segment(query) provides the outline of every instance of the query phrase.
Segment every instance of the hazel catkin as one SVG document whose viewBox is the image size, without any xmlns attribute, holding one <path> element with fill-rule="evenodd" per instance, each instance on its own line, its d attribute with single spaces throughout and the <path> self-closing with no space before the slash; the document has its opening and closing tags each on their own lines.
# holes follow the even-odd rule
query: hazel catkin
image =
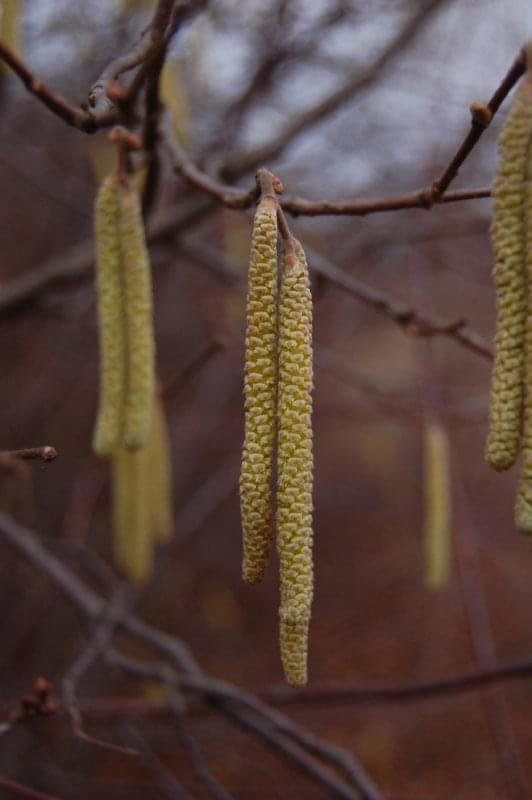
<svg viewBox="0 0 532 800">
<path fill-rule="evenodd" d="M 152 559 L 152 534 L 150 522 L 149 493 L 147 489 L 146 472 L 146 448 L 133 451 L 121 445 L 113 454 L 112 465 L 112 484 L 113 488 L 112 503 L 113 542 L 115 561 L 131 581 L 140 584 L 145 583 L 150 575 Z"/>
<path fill-rule="evenodd" d="M 425 557 L 425 583 L 430 589 L 437 590 L 445 586 L 448 580 L 451 550 L 451 503 L 449 445 L 446 430 L 439 421 L 429 418 L 424 429 L 424 535 Z"/>
<path fill-rule="evenodd" d="M 524 233 L 525 271 L 526 288 L 527 296 L 526 300 L 527 308 L 525 324 L 524 353 L 524 399 L 522 441 L 522 459 L 515 504 L 515 525 L 523 533 L 532 533 L 532 151 L 530 139 L 529 144 L 524 182 L 524 203 L 526 218 Z M 532 107 L 532 81 L 529 76 L 521 90 L 529 92 L 529 103 Z"/>
<path fill-rule="evenodd" d="M 145 238 L 140 199 L 135 187 L 127 186 L 121 195 L 120 226 L 125 302 L 125 323 L 127 342 L 127 392 L 124 423 L 124 445 L 132 450 L 145 446 L 150 430 L 155 389 L 155 348 L 154 344 L 151 271 Z"/>
<path fill-rule="evenodd" d="M 495 179 L 492 187 L 493 215 L 491 234 L 495 258 L 494 276 L 497 299 L 497 313 L 494 368 L 492 373 L 489 421 L 489 432 L 485 448 L 486 460 L 494 469 L 504 470 L 512 466 L 519 452 L 523 409 L 523 385 L 525 320 L 527 306 L 525 264 L 525 221 L 528 205 L 525 195 L 525 186 L 532 122 L 532 82 L 528 78 L 517 90 L 499 139 L 499 160 Z"/>
<path fill-rule="evenodd" d="M 313 473 L 312 430 L 311 422 L 313 373 L 312 360 L 312 304 L 307 263 L 301 244 L 291 237 L 283 243 L 282 266 L 282 279 L 279 303 L 278 467 L 276 530 L 281 582 L 280 633 L 281 655 L 286 679 L 289 684 L 296 686 L 305 685 L 307 678 L 307 664 L 308 636 L 313 588 L 312 541 L 312 495 Z"/>
<path fill-rule="evenodd" d="M 243 560 L 242 571 L 244 580 L 251 584 L 260 582 L 264 575 L 272 538 L 272 459 L 275 435 L 277 313 L 276 309 L 277 287 L 277 205 L 273 193 L 263 195 L 257 207 L 252 235 L 248 280 L 246 346 L 244 387 L 245 401 L 245 433 L 240 478 L 240 500 L 243 537 Z"/>
<path fill-rule="evenodd" d="M 126 365 L 125 314 L 121 268 L 121 253 L 119 229 L 120 201 L 120 187 L 116 176 L 112 175 L 103 181 L 97 196 L 95 207 L 96 269 L 96 279 L 99 331 L 100 367 L 100 388 L 99 407 L 93 440 L 94 451 L 101 456 L 110 456 L 119 443 L 122 432 L 122 424 L 126 390 Z"/>
</svg>

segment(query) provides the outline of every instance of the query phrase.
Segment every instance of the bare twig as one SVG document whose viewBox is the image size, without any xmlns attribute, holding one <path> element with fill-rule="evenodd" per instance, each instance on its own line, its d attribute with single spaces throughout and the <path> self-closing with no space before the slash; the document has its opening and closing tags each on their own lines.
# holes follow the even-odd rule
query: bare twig
<svg viewBox="0 0 532 800">
<path fill-rule="evenodd" d="M 484 132 L 487 126 L 486 122 L 482 123 L 473 112 L 472 117 L 471 128 L 456 153 L 438 179 L 433 182 L 430 192 L 430 197 L 433 202 L 438 202 L 458 173 L 460 168 Z M 487 108 L 491 114 L 489 119 L 491 120 L 499 108 L 502 102 L 525 71 L 526 66 L 524 49 L 522 49 L 505 77 L 487 104 Z"/>
<path fill-rule="evenodd" d="M 165 663 L 157 665 L 158 679 L 166 682 L 174 680 L 175 668 L 180 671 L 175 686 L 197 693 L 216 708 L 248 724 L 250 717 L 258 717 L 256 732 L 262 727 L 269 731 L 267 740 L 275 743 L 276 748 L 288 755 L 301 767 L 326 781 L 327 777 L 320 766 L 315 764 L 313 755 L 326 761 L 344 774 L 365 800 L 381 800 L 381 796 L 352 755 L 338 747 L 319 739 L 302 727 L 243 690 L 226 683 L 207 678 L 184 643 L 129 614 L 118 616 L 117 627 L 151 645 L 175 666 Z M 33 533 L 0 511 L 0 535 L 20 554 L 45 573 L 77 606 L 89 620 L 96 621 L 105 609 L 105 602 L 63 564 L 45 549 Z M 123 666 L 128 660 L 133 662 L 131 669 L 146 677 L 155 677 L 153 664 L 133 660 L 109 648 L 106 653 Z M 358 795 L 338 788 L 336 795 L 348 800 L 354 800 Z M 286 742 L 286 737 L 297 744 L 296 753 L 290 752 L 295 748 Z M 329 781 L 325 784 L 333 791 L 333 784 Z M 345 781 L 340 781 L 339 787 L 345 786 Z M 333 782 L 339 780 L 333 774 Z M 231 713 L 227 710 L 228 703 Z"/>
<path fill-rule="evenodd" d="M 108 95 L 108 90 L 122 74 L 136 67 L 141 65 L 137 78 L 131 85 L 120 97 L 120 107 L 125 108 L 134 101 L 142 85 L 147 70 L 151 68 L 153 61 L 166 46 L 166 33 L 172 14 L 175 0 L 158 0 L 151 22 L 140 38 L 137 44 L 126 53 L 114 59 L 108 64 L 90 89 L 88 98 L 90 107 L 95 115 L 108 115 L 116 112 L 116 103 Z"/>
<path fill-rule="evenodd" d="M 40 459 L 44 462 L 51 462 L 57 458 L 57 451 L 52 446 L 43 446 L 39 447 L 28 448 L 6 451 L 0 451 L 0 460 L 4 458 L 11 459 L 34 460 Z"/>
<path fill-rule="evenodd" d="M 449 322 L 441 322 L 422 315 L 414 309 L 408 308 L 356 279 L 339 269 L 307 245 L 306 248 L 309 258 L 311 269 L 324 277 L 332 283 L 353 296 L 376 311 L 388 317 L 408 334 L 412 336 L 423 337 L 433 337 L 442 336 L 452 339 L 464 347 L 488 360 L 492 358 L 491 350 L 482 338 L 475 332 L 467 329 L 467 322 L 462 319 Z"/>
<path fill-rule="evenodd" d="M 73 731 L 77 737 L 91 744 L 128 755 L 137 755 L 136 751 L 131 749 L 93 736 L 87 733 L 83 726 L 82 713 L 77 698 L 77 685 L 82 676 L 89 668 L 105 651 L 110 646 L 119 615 L 123 612 L 125 598 L 123 588 L 119 585 L 114 597 L 104 611 L 100 620 L 95 626 L 93 635 L 75 660 L 62 680 L 62 693 L 64 706 L 71 720 Z"/>
<path fill-rule="evenodd" d="M 406 46 L 426 23 L 441 4 L 442 0 L 428 0 L 414 16 L 410 19 L 392 42 L 372 65 L 361 72 L 359 69 L 338 89 L 309 110 L 294 118 L 274 137 L 267 143 L 229 162 L 223 170 L 223 176 L 227 179 L 232 179 L 238 175 L 244 174 L 264 163 L 268 163 L 274 158 L 300 133 L 308 130 L 353 97 L 358 92 L 371 86 L 384 69 Z"/>
<path fill-rule="evenodd" d="M 60 800 L 60 797 L 50 795 L 50 794 L 41 792 L 11 779 L 4 775 L 0 774 L 0 787 L 2 787 L 9 792 L 19 797 L 27 798 L 27 800 Z"/>
<path fill-rule="evenodd" d="M 343 200 L 309 200 L 305 198 L 286 195 L 280 198 L 279 203 L 284 211 L 296 216 L 317 216 L 332 215 L 365 216 L 370 214 L 409 209 L 420 209 L 427 210 L 438 204 L 490 197 L 490 188 L 467 189 L 433 196 L 432 189 L 422 188 L 405 194 L 373 200 L 347 199 Z M 173 160 L 174 169 L 189 185 L 213 198 L 226 207 L 239 210 L 251 207 L 257 199 L 256 185 L 248 190 L 238 189 L 208 175 L 196 167 L 165 126 L 164 131 L 164 140 Z"/>
<path fill-rule="evenodd" d="M 98 125 L 91 113 L 70 104 L 46 86 L 42 81 L 35 77 L 30 70 L 7 45 L 0 41 L 0 59 L 9 66 L 25 85 L 26 89 L 44 104 L 49 110 L 68 124 L 90 134 L 98 129 Z"/>
</svg>

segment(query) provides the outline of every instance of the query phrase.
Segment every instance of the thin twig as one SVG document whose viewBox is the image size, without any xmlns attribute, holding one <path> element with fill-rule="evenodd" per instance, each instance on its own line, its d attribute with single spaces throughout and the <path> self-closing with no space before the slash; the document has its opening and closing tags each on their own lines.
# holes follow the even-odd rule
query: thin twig
<svg viewBox="0 0 532 800">
<path fill-rule="evenodd" d="M 430 0 L 423 3 L 421 8 L 406 24 L 396 37 L 375 62 L 364 70 L 357 69 L 351 77 L 338 89 L 307 111 L 292 119 L 280 132 L 264 145 L 250 151 L 229 161 L 223 169 L 224 178 L 231 179 L 250 171 L 262 164 L 270 162 L 299 134 L 308 130 L 336 110 L 344 103 L 353 98 L 356 93 L 371 86 L 393 59 L 400 54 L 426 23 L 441 4 L 443 0 Z"/>
<path fill-rule="evenodd" d="M 460 168 L 486 129 L 487 125 L 480 123 L 473 113 L 470 130 L 448 165 L 437 180 L 433 182 L 430 194 L 433 201 L 438 202 L 458 173 Z M 490 120 L 494 116 L 505 98 L 526 70 L 524 49 L 522 49 L 506 75 L 488 102 L 487 107 L 491 113 Z"/>
<path fill-rule="evenodd" d="M 0 41 L 0 59 L 9 66 L 25 85 L 26 89 L 38 99 L 53 113 L 69 125 L 87 133 L 91 133 L 97 130 L 98 124 L 91 113 L 78 107 L 71 105 L 37 78 L 33 74 L 23 61 L 4 43 Z"/>
<path fill-rule="evenodd" d="M 62 693 L 64 707 L 69 715 L 74 733 L 77 737 L 91 744 L 128 755 L 137 755 L 136 751 L 126 747 L 93 736 L 87 733 L 83 726 L 82 713 L 77 698 L 77 684 L 89 667 L 103 654 L 110 644 L 117 625 L 118 618 L 123 610 L 125 598 L 123 587 L 119 585 L 113 597 L 95 626 L 93 635 L 70 667 L 62 681 Z"/>
<path fill-rule="evenodd" d="M 490 188 L 480 188 L 460 190 L 432 196 L 432 189 L 422 188 L 405 194 L 372 200 L 355 199 L 335 200 L 312 200 L 288 195 L 280 198 L 279 203 L 283 210 L 295 216 L 315 216 L 332 215 L 365 216 L 370 214 L 410 209 L 429 210 L 435 205 L 490 197 Z M 208 175 L 194 165 L 181 146 L 169 132 L 166 124 L 163 129 L 165 144 L 171 156 L 175 172 L 181 176 L 189 185 L 213 198 L 226 207 L 237 210 L 250 208 L 255 202 L 257 197 L 256 185 L 247 190 L 237 188 Z"/>
<path fill-rule="evenodd" d="M 29 800 L 60 800 L 60 797 L 50 795 L 50 794 L 41 792 L 30 787 L 13 780 L 6 776 L 0 774 L 0 786 L 15 795 L 26 798 Z"/>
<path fill-rule="evenodd" d="M 4 451 L 0 451 L 0 460 L 4 458 L 12 459 L 33 460 L 41 459 L 44 462 L 51 462 L 57 458 L 57 453 L 56 449 L 50 446 L 39 446 L 41 447 L 25 448 L 16 450 Z"/>
<path fill-rule="evenodd" d="M 281 752 L 290 755 L 289 750 L 283 744 L 285 737 L 290 738 L 300 747 L 308 751 L 295 759 L 300 766 L 308 770 L 314 770 L 313 756 L 317 756 L 344 773 L 357 789 L 364 800 L 381 800 L 381 796 L 352 755 L 338 747 L 320 739 L 293 721 L 243 690 L 226 683 L 211 679 L 205 675 L 183 642 L 129 614 L 123 614 L 117 618 L 117 627 L 146 643 L 150 644 L 172 662 L 175 668 L 165 663 L 158 665 L 159 680 L 173 680 L 174 668 L 180 670 L 176 686 L 199 694 L 214 706 L 225 712 L 227 703 L 232 707 L 232 715 L 238 714 L 245 720 L 251 714 L 256 715 L 277 731 L 276 746 Z M 100 617 L 105 607 L 104 601 L 46 549 L 32 532 L 0 511 L 0 533 L 11 547 L 45 573 L 77 606 L 89 620 L 95 621 Z M 153 665 L 136 661 L 135 666 L 137 673 L 153 678 Z M 126 657 L 114 650 L 108 648 L 106 654 L 124 665 Z M 340 795 L 346 800 L 352 800 L 357 796 L 352 793 Z"/>
</svg>

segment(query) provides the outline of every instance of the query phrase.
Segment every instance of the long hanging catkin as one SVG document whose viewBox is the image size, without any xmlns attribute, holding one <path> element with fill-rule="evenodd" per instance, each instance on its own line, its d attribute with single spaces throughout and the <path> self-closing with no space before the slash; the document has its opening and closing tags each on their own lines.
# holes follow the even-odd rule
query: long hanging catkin
<svg viewBox="0 0 532 800">
<path fill-rule="evenodd" d="M 440 422 L 430 418 L 426 423 L 424 430 L 424 533 L 425 559 L 425 582 L 429 589 L 437 590 L 445 586 L 448 580 L 451 549 L 451 500 L 449 450 L 447 433 Z"/>
<path fill-rule="evenodd" d="M 275 435 L 276 373 L 276 346 L 277 328 L 276 309 L 277 287 L 277 206 L 272 187 L 270 192 L 263 193 L 255 214 L 251 246 L 248 281 L 246 347 L 244 388 L 245 396 L 245 436 L 240 477 L 240 500 L 243 535 L 243 562 L 242 571 L 244 580 L 251 584 L 260 582 L 264 575 L 272 538 L 272 459 Z"/>
<path fill-rule="evenodd" d="M 523 408 L 523 354 L 527 300 L 526 295 L 525 254 L 525 221 L 526 209 L 525 186 L 529 142 L 532 128 L 532 83 L 528 77 L 516 92 L 499 140 L 499 163 L 492 189 L 493 203 L 493 219 L 491 233 L 495 257 L 494 277 L 497 295 L 497 314 L 494 369 L 492 375 L 489 432 L 486 445 L 486 459 L 494 469 L 503 470 L 513 465 L 519 451 Z"/>
<path fill-rule="evenodd" d="M 300 243 L 291 237 L 283 242 L 282 267 L 282 280 L 279 302 L 278 472 L 276 533 L 281 578 L 280 635 L 281 655 L 286 679 L 289 684 L 296 686 L 305 685 L 307 678 L 308 635 L 313 589 L 312 541 L 312 500 L 313 466 L 311 417 L 313 372 L 312 363 L 312 303 L 306 259 Z"/>
<path fill-rule="evenodd" d="M 522 455 L 521 470 L 517 490 L 515 508 L 515 522 L 518 529 L 525 533 L 532 533 L 532 140 L 532 130 L 529 137 L 524 189 L 525 228 L 524 234 L 525 267 L 527 291 L 527 308 L 525 328 L 524 359 L 524 402 L 522 444 Z M 532 109 L 532 85 L 531 72 L 529 68 L 527 79 L 521 88 L 521 93 L 527 93 L 528 104 Z"/>
<path fill-rule="evenodd" d="M 121 195 L 120 228 L 124 285 L 125 289 L 125 314 L 127 345 L 127 391 L 124 427 L 124 444 L 132 450 L 146 446 L 150 430 L 155 390 L 155 349 L 154 342 L 151 273 L 149 257 L 146 246 L 140 199 L 135 186 L 127 186 Z"/>
<path fill-rule="evenodd" d="M 96 200 L 95 212 L 96 264 L 96 281 L 99 323 L 100 371 L 100 387 L 99 410 L 93 440 L 94 451 L 101 456 L 110 456 L 119 443 L 122 433 L 123 412 L 126 392 L 126 360 L 125 315 L 121 265 L 121 256 L 119 224 L 121 190 L 117 176 L 111 175 L 103 181 Z"/>
</svg>

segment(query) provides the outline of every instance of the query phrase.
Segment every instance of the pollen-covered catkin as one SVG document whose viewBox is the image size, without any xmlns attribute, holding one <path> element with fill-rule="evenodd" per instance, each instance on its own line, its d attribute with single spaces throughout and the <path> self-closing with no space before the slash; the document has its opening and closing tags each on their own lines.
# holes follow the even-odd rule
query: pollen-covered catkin
<svg viewBox="0 0 532 800">
<path fill-rule="evenodd" d="M 128 186 L 121 195 L 120 228 L 124 285 L 125 289 L 125 313 L 127 344 L 127 394 L 125 410 L 124 437 L 125 446 L 131 449 L 143 448 L 147 442 L 150 430 L 155 389 L 155 357 L 151 271 L 149 257 L 146 245 L 139 193 L 134 186 Z"/>
<path fill-rule="evenodd" d="M 244 392 L 245 396 L 245 432 L 240 479 L 240 500 L 243 536 L 243 579 L 252 585 L 262 580 L 268 559 L 272 536 L 272 461 L 275 433 L 277 307 L 277 206 L 275 198 L 267 194 L 260 199 L 255 215 L 251 245 L 248 281 L 246 346 Z"/>
<path fill-rule="evenodd" d="M 517 490 L 515 506 L 515 523 L 517 528 L 524 533 L 532 534 L 532 141 L 529 145 L 524 189 L 525 193 L 524 203 L 526 220 L 524 235 L 525 263 L 527 290 L 527 308 L 525 328 L 524 357 L 524 398 L 521 470 Z M 530 94 L 530 103 L 532 106 L 532 82 L 530 77 L 524 85 Z"/>
<path fill-rule="evenodd" d="M 101 456 L 109 456 L 117 446 L 121 437 L 126 388 L 126 354 L 124 297 L 121 270 L 121 259 L 119 221 L 121 190 L 116 176 L 112 175 L 103 181 L 97 196 L 95 209 L 96 269 L 96 280 L 99 326 L 100 372 L 100 386 L 99 409 L 93 440 L 94 451 Z"/>
<path fill-rule="evenodd" d="M 493 215 L 491 234 L 495 258 L 494 278 L 497 296 L 497 315 L 494 364 L 491 387 L 489 432 L 486 445 L 486 460 L 494 469 L 503 470 L 513 465 L 519 451 L 523 408 L 523 355 L 527 301 L 525 267 L 525 218 L 526 210 L 525 187 L 527 163 L 532 125 L 532 82 L 527 78 L 516 92 L 499 140 L 499 160 L 496 176 L 492 187 Z"/>
<path fill-rule="evenodd" d="M 295 686 L 305 685 L 307 678 L 308 633 L 313 589 L 312 538 L 312 494 L 313 474 L 312 425 L 311 421 L 313 372 L 312 361 L 312 304 L 307 263 L 301 244 L 292 237 L 283 243 L 282 278 L 279 303 L 278 472 L 276 531 L 281 577 L 280 640 L 282 661 L 287 682 Z"/>
</svg>

